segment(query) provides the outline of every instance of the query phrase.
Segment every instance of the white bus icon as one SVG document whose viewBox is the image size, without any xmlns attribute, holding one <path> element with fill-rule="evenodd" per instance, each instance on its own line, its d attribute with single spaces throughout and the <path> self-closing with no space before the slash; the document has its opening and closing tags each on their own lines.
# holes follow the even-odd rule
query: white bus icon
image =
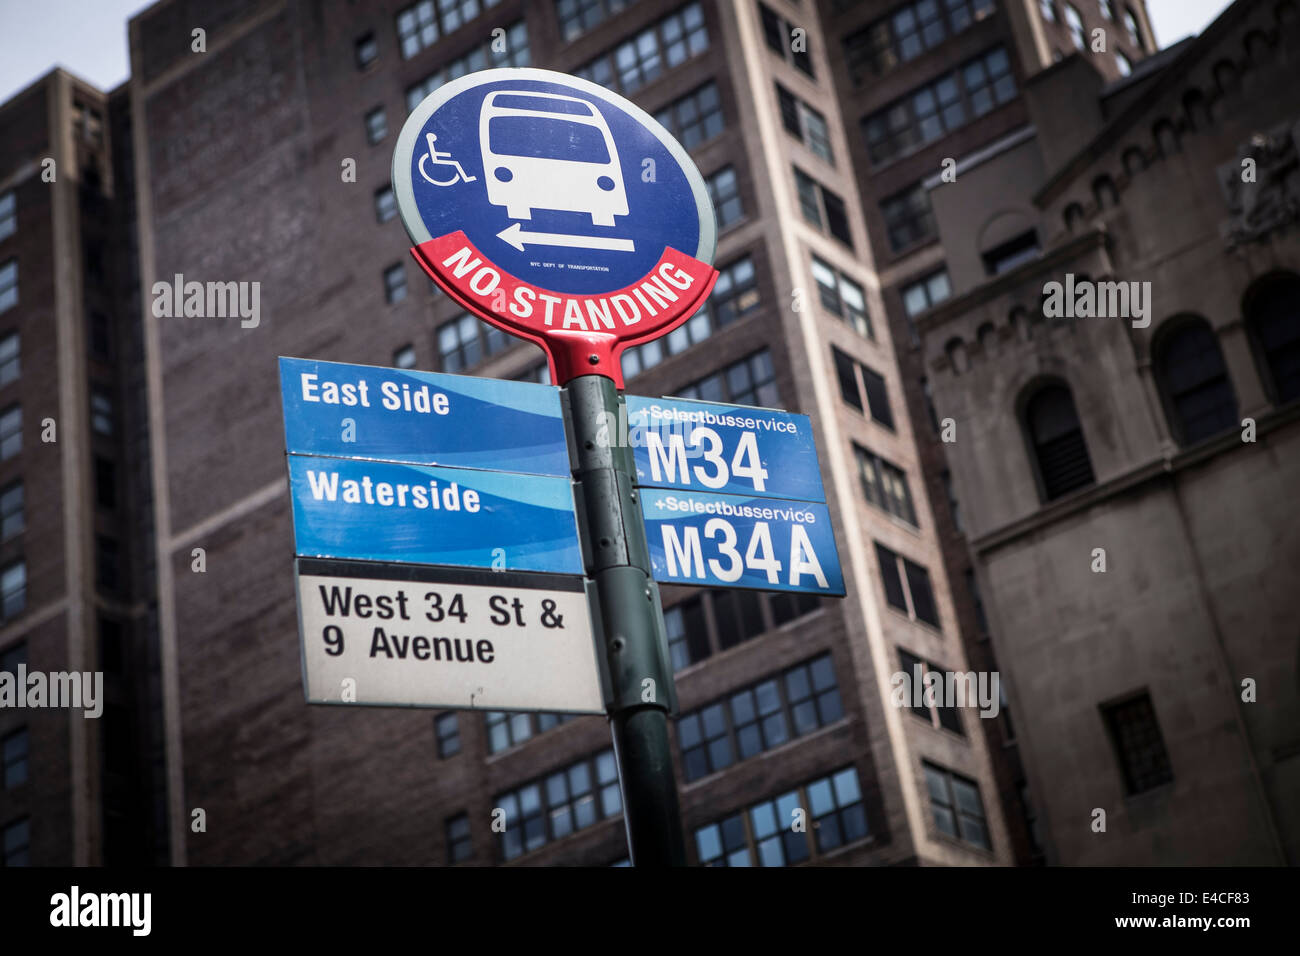
<svg viewBox="0 0 1300 956">
<path fill-rule="evenodd" d="M 534 208 L 589 214 L 595 226 L 614 226 L 614 216 L 629 213 L 620 163 L 611 132 L 600 112 L 584 99 L 548 93 L 500 90 L 486 96 L 480 113 L 480 146 L 489 203 L 505 207 L 510 218 L 528 220 Z"/>
</svg>

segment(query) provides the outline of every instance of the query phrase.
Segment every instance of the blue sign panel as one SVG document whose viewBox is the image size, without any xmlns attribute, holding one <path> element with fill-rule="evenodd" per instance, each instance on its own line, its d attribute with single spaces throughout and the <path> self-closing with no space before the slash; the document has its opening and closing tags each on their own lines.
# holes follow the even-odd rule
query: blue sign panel
<svg viewBox="0 0 1300 956">
<path fill-rule="evenodd" d="M 577 574 L 583 571 L 570 479 L 359 460 L 292 455 L 288 456 L 296 554 L 301 556 Z"/>
<path fill-rule="evenodd" d="M 634 286 L 656 270 L 668 246 L 706 263 L 712 262 L 716 225 L 705 186 L 689 155 L 660 124 L 629 101 L 585 79 L 537 69 L 500 69 L 471 74 L 441 86 L 417 106 L 403 127 L 395 147 L 392 180 L 401 217 L 417 246 L 459 232 L 492 264 L 533 287 L 564 293 L 594 295 Z"/>
<path fill-rule="evenodd" d="M 825 495 L 810 421 L 807 416 L 754 407 L 627 396 L 628 438 L 634 451 L 638 485 L 825 502 Z"/>
<path fill-rule="evenodd" d="M 828 510 L 824 504 L 790 500 L 645 489 L 641 495 L 654 578 L 660 583 L 800 592 L 845 596 L 844 584 Z"/>
<path fill-rule="evenodd" d="M 570 469 L 558 389 L 545 385 L 281 357 L 280 367 L 287 450 L 290 454 L 307 454 L 486 469 L 569 477 Z"/>
</svg>

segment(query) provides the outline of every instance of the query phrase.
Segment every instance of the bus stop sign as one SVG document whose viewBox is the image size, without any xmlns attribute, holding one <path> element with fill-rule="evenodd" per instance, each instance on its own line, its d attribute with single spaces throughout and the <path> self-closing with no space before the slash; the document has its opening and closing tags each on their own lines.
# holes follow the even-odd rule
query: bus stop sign
<svg viewBox="0 0 1300 956">
<path fill-rule="evenodd" d="M 412 254 L 432 279 L 469 312 L 510 333 L 538 343 L 550 357 L 552 380 L 561 385 L 578 375 L 600 374 L 623 386 L 618 360 L 624 348 L 668 334 L 702 307 L 718 274 L 712 267 L 717 225 L 705 184 L 689 155 L 667 130 L 631 102 L 584 79 L 544 70 L 511 67 L 472 73 L 439 87 L 418 105 L 401 129 L 393 159 L 392 180 L 399 213 L 414 244 Z"/>
</svg>

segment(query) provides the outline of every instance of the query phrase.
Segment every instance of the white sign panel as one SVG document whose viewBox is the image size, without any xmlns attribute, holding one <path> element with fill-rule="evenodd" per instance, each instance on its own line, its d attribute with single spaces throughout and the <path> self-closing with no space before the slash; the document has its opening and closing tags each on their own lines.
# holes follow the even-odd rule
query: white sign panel
<svg viewBox="0 0 1300 956">
<path fill-rule="evenodd" d="M 604 713 L 590 605 L 580 577 L 299 559 L 297 566 L 298 605 L 305 689 L 307 702 L 472 709 Z"/>
</svg>

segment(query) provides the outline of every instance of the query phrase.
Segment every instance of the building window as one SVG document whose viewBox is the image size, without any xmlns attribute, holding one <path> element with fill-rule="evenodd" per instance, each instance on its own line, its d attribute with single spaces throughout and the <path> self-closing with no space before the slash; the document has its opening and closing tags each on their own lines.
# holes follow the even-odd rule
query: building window
<svg viewBox="0 0 1300 956">
<path fill-rule="evenodd" d="M 111 393 L 105 386 L 92 386 L 90 399 L 91 409 L 91 424 L 92 430 L 101 435 L 111 436 L 114 432 L 114 409 Z"/>
<path fill-rule="evenodd" d="M 1127 58 L 1121 50 L 1114 51 L 1117 69 L 1121 77 L 1127 77 L 1131 75 L 1132 71 L 1131 61 Z"/>
<path fill-rule="evenodd" d="M 29 845 L 30 835 L 29 818 L 24 817 L 6 825 L 0 838 L 0 865 L 7 867 L 25 867 L 30 865 Z"/>
<path fill-rule="evenodd" d="M 892 251 L 899 252 L 910 246 L 933 238 L 937 234 L 928 192 L 920 182 L 912 187 L 881 202 L 881 209 Z"/>
<path fill-rule="evenodd" d="M 876 541 L 875 548 L 880 568 L 887 603 L 892 607 L 908 615 L 911 620 L 923 622 L 935 628 L 940 628 L 939 617 L 928 572 L 925 568 L 894 552 Z"/>
<path fill-rule="evenodd" d="M 9 565 L 0 572 L 0 610 L 3 620 L 9 620 L 21 613 L 26 608 L 26 571 L 25 562 L 20 560 Z"/>
<path fill-rule="evenodd" d="M 548 362 L 540 362 L 511 377 L 514 381 L 532 382 L 547 385 L 551 384 L 550 372 Z"/>
<path fill-rule="evenodd" d="M 783 126 L 813 152 L 830 163 L 834 162 L 827 123 L 824 116 L 778 82 L 775 86 L 780 108 Z"/>
<path fill-rule="evenodd" d="M 851 249 L 853 244 L 847 216 L 847 208 L 842 198 L 802 171 L 797 166 L 794 170 L 801 210 L 805 219 L 822 231 L 828 233 Z"/>
<path fill-rule="evenodd" d="M 1064 9 L 1066 23 L 1073 43 L 1078 50 L 1082 51 L 1086 49 L 1085 33 L 1082 18 L 1079 12 L 1073 5 L 1066 3 Z"/>
<path fill-rule="evenodd" d="M 397 213 L 397 208 L 394 194 L 391 188 L 386 186 L 376 191 L 374 195 L 374 204 L 377 221 L 383 223 L 393 219 Z"/>
<path fill-rule="evenodd" d="M 824 308 L 841 318 L 858 333 L 868 338 L 875 338 L 866 307 L 865 292 L 861 286 L 815 255 L 812 259 L 812 272 L 818 288 L 819 299 Z"/>
<path fill-rule="evenodd" d="M 1053 0 L 1039 0 L 1039 4 L 1042 17 L 1049 22 L 1056 22 L 1057 18 L 1055 7 Z"/>
<path fill-rule="evenodd" d="M 436 11 L 434 0 L 422 0 L 399 11 L 396 22 L 400 48 L 404 59 L 409 59 L 420 51 L 434 44 L 442 36 L 449 34 L 479 16 L 484 8 L 494 6 L 501 0 L 437 0 Z"/>
<path fill-rule="evenodd" d="M 769 48 L 810 77 L 815 75 L 808 49 L 806 32 L 787 21 L 764 3 L 759 2 L 759 13 L 765 41 Z M 801 42 L 796 50 L 795 29 L 800 29 Z"/>
<path fill-rule="evenodd" d="M 405 299 L 407 295 L 407 286 L 405 270 L 402 264 L 397 263 L 384 270 L 383 277 L 386 303 L 395 304 Z"/>
<path fill-rule="evenodd" d="M 116 591 L 119 585 L 119 550 L 117 541 L 112 538 L 102 535 L 96 535 L 96 585 L 108 591 Z"/>
<path fill-rule="evenodd" d="M 16 205 L 15 194 L 12 189 L 4 193 L 0 193 L 0 241 L 16 232 Z"/>
<path fill-rule="evenodd" d="M 724 698 L 682 715 L 676 723 L 686 781 L 691 782 L 842 719 L 844 714 L 830 654 L 826 654 L 756 683 L 732 692 Z"/>
<path fill-rule="evenodd" d="M 594 28 L 614 14 L 621 12 L 636 0 L 556 0 L 556 9 L 562 36 L 565 42 L 569 42 Z"/>
<path fill-rule="evenodd" d="M 770 352 L 764 349 L 726 367 L 721 371 L 681 389 L 676 393 L 677 397 L 698 399 L 696 400 L 770 407 L 776 407 L 779 399 Z"/>
<path fill-rule="evenodd" d="M 0 314 L 17 305 L 18 301 L 18 282 L 17 263 L 15 259 L 11 259 L 0 265 Z"/>
<path fill-rule="evenodd" d="M 946 269 L 941 269 L 900 289 L 905 312 L 908 318 L 913 318 L 928 310 L 948 298 L 952 292 Z M 914 343 L 919 344 L 919 335 Z"/>
<path fill-rule="evenodd" d="M 1276 403 L 1284 404 L 1300 397 L 1300 277 L 1293 273 L 1279 273 L 1265 278 L 1252 285 L 1243 300 L 1247 326 L 1267 373 L 1264 377 Z"/>
<path fill-rule="evenodd" d="M 383 107 L 378 107 L 367 113 L 365 117 L 366 134 L 368 143 L 372 145 L 377 144 L 385 138 L 387 133 L 386 114 Z"/>
<path fill-rule="evenodd" d="M 445 759 L 461 753 L 461 741 L 459 733 L 458 716 L 454 711 L 437 715 L 434 721 L 438 755 L 440 759 Z"/>
<path fill-rule="evenodd" d="M 418 3 L 399 11 L 396 22 L 400 48 L 403 58 L 409 59 L 424 48 L 430 46 L 438 40 L 440 34 L 435 15 L 433 0 L 422 0 Z"/>
<path fill-rule="evenodd" d="M 497 711 L 490 711 L 485 714 L 489 753 L 496 753 L 524 742 L 532 737 L 534 731 L 530 713 L 509 713 Z"/>
<path fill-rule="evenodd" d="M 104 313 L 97 311 L 91 311 L 88 318 L 89 328 L 89 343 L 91 356 L 105 360 L 111 356 L 111 325 L 109 319 Z"/>
<path fill-rule="evenodd" d="M 854 444 L 854 450 L 859 469 L 859 474 L 864 496 L 872 505 L 903 520 L 913 526 L 917 526 L 917 519 L 904 471 L 881 457 Z"/>
<path fill-rule="evenodd" d="M 655 119 L 662 125 L 689 151 L 720 134 L 725 125 L 718 89 L 714 81 L 710 81 L 685 96 L 671 103 L 655 115 Z"/>
<path fill-rule="evenodd" d="M 1154 350 L 1154 366 L 1170 418 L 1171 429 L 1180 444 L 1189 445 L 1236 427 L 1238 422 L 1236 401 L 1218 341 L 1208 322 L 1200 318 L 1182 322 L 1168 334 L 1159 337 Z"/>
<path fill-rule="evenodd" d="M 813 844 L 820 855 L 869 837 L 869 829 L 856 769 L 850 766 L 778 796 L 752 805 L 741 812 L 697 829 L 694 834 L 697 853 L 702 865 L 720 867 L 754 866 L 777 867 L 802 863 L 812 858 Z M 812 821 L 808 832 L 797 832 L 791 826 L 797 811 L 803 811 Z"/>
<path fill-rule="evenodd" d="M 436 335 L 436 340 L 442 371 L 455 373 L 473 367 L 486 358 L 507 349 L 512 343 L 511 337 L 496 327 L 486 324 L 467 313 L 438 327 Z"/>
<path fill-rule="evenodd" d="M 470 833 L 470 825 L 467 813 L 461 813 L 446 819 L 445 828 L 448 864 L 453 865 L 468 859 L 473 855 L 473 848 Z"/>
<path fill-rule="evenodd" d="M 923 762 L 934 822 L 939 832 L 990 851 L 991 845 L 984 811 L 977 784 L 971 780 L 928 762 Z"/>
<path fill-rule="evenodd" d="M 843 400 L 861 413 L 869 414 L 872 419 L 886 428 L 894 430 L 894 421 L 889 404 L 884 377 L 832 346 L 833 358 Z"/>
<path fill-rule="evenodd" d="M 1094 477 L 1083 433 L 1069 388 L 1054 383 L 1040 388 L 1025 406 L 1025 419 L 1030 443 L 1044 499 L 1049 501 L 1093 483 Z"/>
<path fill-rule="evenodd" d="M 528 66 L 531 60 L 526 27 L 524 20 L 518 20 L 506 29 L 504 43 L 498 44 L 494 41 L 488 41 L 446 64 L 406 90 L 405 97 L 407 112 L 413 111 L 426 96 L 444 84 L 469 73 L 486 69 L 490 67 Z"/>
<path fill-rule="evenodd" d="M 27 728 L 23 727 L 4 737 L 0 744 L 0 761 L 3 765 L 1 774 L 5 790 L 15 788 L 28 780 L 28 752 L 29 744 Z"/>
<path fill-rule="evenodd" d="M 753 590 L 719 590 L 710 592 L 716 620 L 719 650 L 726 650 L 758 636 L 768 629 L 763 615 L 761 595 Z"/>
<path fill-rule="evenodd" d="M 675 67 L 708 48 L 709 40 L 700 3 L 693 2 L 666 16 L 637 35 L 575 70 L 574 74 L 612 90 L 630 93 L 657 79 L 664 71 Z"/>
<path fill-rule="evenodd" d="M 111 460 L 96 454 L 94 461 L 95 494 L 97 507 L 109 511 L 116 509 L 117 495 L 117 483 L 115 463 Z"/>
<path fill-rule="evenodd" d="M 694 597 L 664 610 L 664 618 L 671 664 L 674 671 L 679 671 L 709 656 L 710 650 L 702 598 Z"/>
<path fill-rule="evenodd" d="M 1135 47 L 1140 50 L 1145 50 L 1144 44 L 1138 24 L 1135 15 L 1131 9 L 1126 8 L 1124 12 L 1124 23 L 1126 31 L 1130 40 Z"/>
<path fill-rule="evenodd" d="M 372 32 L 366 34 L 355 41 L 354 47 L 356 67 L 363 70 L 373 63 L 378 58 L 378 49 L 374 34 Z"/>
<path fill-rule="evenodd" d="M 658 364 L 668 357 L 679 354 L 708 338 L 719 328 L 757 307 L 758 297 L 752 262 L 747 256 L 720 271 L 709 301 L 692 317 L 665 337 L 647 342 L 624 352 L 621 361 L 624 376 L 629 379 Z"/>
<path fill-rule="evenodd" d="M 1099 9 L 1103 17 L 1114 22 L 1114 15 L 1112 3 L 1112 0 L 1098 0 Z"/>
<path fill-rule="evenodd" d="M 538 780 L 496 797 L 493 804 L 505 811 L 505 831 L 499 835 L 499 847 L 504 860 L 511 860 L 594 824 L 599 820 L 620 816 L 622 809 L 615 758 L 612 750 L 605 750 L 591 758 L 582 760 Z"/>
<path fill-rule="evenodd" d="M 1135 795 L 1165 784 L 1173 779 L 1172 769 L 1149 693 L 1142 694 L 1124 702 L 1101 707 L 1102 713 L 1116 751 L 1128 795 Z"/>
<path fill-rule="evenodd" d="M 866 82 L 869 74 L 880 75 L 935 48 L 949 36 L 955 36 L 993 12 L 994 0 L 914 0 L 895 8 L 889 14 L 846 37 L 844 41 L 846 61 L 853 83 L 859 86 Z"/>
<path fill-rule="evenodd" d="M 976 118 L 1015 98 L 1016 88 L 1005 49 L 999 47 L 969 61 L 958 70 L 943 75 L 866 117 L 861 123 L 872 163 L 881 166 L 938 140 Z"/>
<path fill-rule="evenodd" d="M 490 710 L 485 716 L 488 740 L 488 750 L 491 755 L 523 743 L 538 734 L 574 719 L 577 715 L 521 712 L 509 713 Z"/>
<path fill-rule="evenodd" d="M 20 376 L 20 337 L 19 332 L 13 331 L 0 338 L 0 388 L 14 381 Z"/>
<path fill-rule="evenodd" d="M 625 377 L 630 378 L 658 364 L 669 356 L 676 355 L 702 342 L 719 329 L 754 311 L 760 305 L 760 294 L 757 286 L 755 269 L 752 258 L 747 255 L 719 269 L 719 274 L 707 303 L 693 317 L 666 336 L 625 351 L 622 357 L 622 369 Z"/>
<path fill-rule="evenodd" d="M 710 295 L 709 306 L 717 326 L 721 329 L 758 308 L 760 300 L 752 258 L 747 255 L 720 270 L 720 274 Z"/>
<path fill-rule="evenodd" d="M 743 218 L 744 212 L 738 189 L 737 178 L 733 166 L 726 166 L 706 179 L 707 190 L 717 215 L 717 223 L 719 230 L 724 230 Z"/>
<path fill-rule="evenodd" d="M 392 358 L 393 366 L 400 369 L 410 369 L 415 367 L 416 363 L 416 355 L 414 347 L 408 344 L 395 351 Z"/>
<path fill-rule="evenodd" d="M 16 674 L 18 665 L 27 663 L 26 643 L 21 641 L 0 652 L 0 673 Z"/>
<path fill-rule="evenodd" d="M 11 483 L 0 492 L 0 540 L 7 541 L 23 531 L 25 526 L 24 517 L 24 494 L 22 481 L 18 480 Z"/>
<path fill-rule="evenodd" d="M 964 736 L 958 709 L 953 702 L 943 699 L 948 679 L 948 672 L 936 665 L 926 661 L 900 648 L 899 653 L 902 671 L 908 681 L 903 685 L 909 692 L 907 704 L 914 715 L 924 720 L 932 727 L 941 727 L 959 735 Z M 926 680 L 928 673 L 937 674 L 938 682 L 934 684 L 934 700 L 930 700 Z M 968 706 L 975 701 L 973 697 L 964 701 Z"/>
<path fill-rule="evenodd" d="M 1041 254 L 1041 249 L 1036 231 L 1031 229 L 1002 243 L 993 249 L 982 254 L 982 259 L 987 275 L 994 276 L 1009 271 L 1024 263 L 1037 259 Z"/>
<path fill-rule="evenodd" d="M 6 460 L 18 454 L 22 447 L 21 422 L 21 406 L 15 403 L 0 413 L 0 460 Z"/>
</svg>

